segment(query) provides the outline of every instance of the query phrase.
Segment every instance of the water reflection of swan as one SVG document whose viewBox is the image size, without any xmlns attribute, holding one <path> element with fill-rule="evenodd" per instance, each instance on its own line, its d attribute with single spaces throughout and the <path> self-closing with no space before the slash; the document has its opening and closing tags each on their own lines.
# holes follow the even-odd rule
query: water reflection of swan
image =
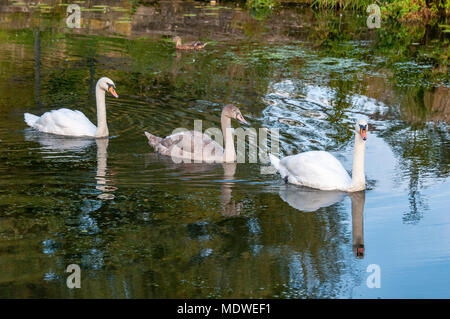
<svg viewBox="0 0 450 319">
<path fill-rule="evenodd" d="M 82 152 L 89 147 L 93 143 L 93 139 L 83 138 L 69 138 L 52 134 L 43 133 L 30 130 L 25 130 L 24 135 L 26 141 L 38 142 L 41 146 L 43 153 L 51 155 L 52 158 L 57 158 L 59 157 L 69 159 L 72 157 L 77 160 Z M 111 181 L 106 179 L 107 171 L 107 150 L 109 139 L 105 138 L 94 139 L 97 145 L 97 165 L 96 178 L 97 184 L 96 189 L 104 192 L 97 197 L 100 199 L 113 199 L 114 195 L 110 193 L 118 189 L 113 186 L 107 185 Z"/>
<path fill-rule="evenodd" d="M 223 173 L 223 180 L 221 184 L 221 193 L 220 200 L 222 208 L 222 214 L 229 217 L 234 216 L 238 216 L 241 212 L 243 207 L 243 203 L 234 201 L 232 199 L 232 189 L 235 183 L 234 180 L 234 176 L 236 171 L 237 163 L 222 163 Z M 178 173 L 183 174 L 189 174 L 190 179 L 194 176 L 201 179 L 205 177 L 205 173 L 209 171 L 216 170 L 219 164 L 208 164 L 204 163 L 198 164 L 190 163 L 192 164 L 187 163 L 175 164 L 172 162 L 167 161 L 169 167 L 173 169 L 176 168 Z M 202 174 L 200 175 L 192 175 L 194 174 Z"/>
<path fill-rule="evenodd" d="M 343 200 L 347 194 L 343 192 L 327 191 L 323 191 L 286 184 L 281 187 L 279 193 L 280 197 L 292 207 L 304 212 L 313 212 L 323 207 L 327 207 Z M 365 251 L 364 246 L 363 223 L 363 218 L 365 199 L 365 191 L 361 191 L 348 194 L 352 202 L 352 232 L 353 252 L 357 258 L 363 258 Z"/>
<path fill-rule="evenodd" d="M 38 142 L 41 146 L 42 150 L 49 153 L 52 152 L 61 152 L 80 151 L 86 148 L 93 143 L 93 139 L 81 138 L 69 138 L 52 134 L 43 133 L 35 131 L 27 128 L 24 132 L 24 136 L 26 141 Z"/>
<path fill-rule="evenodd" d="M 105 138 L 100 139 L 96 139 L 97 149 L 97 171 L 96 176 L 97 184 L 96 189 L 103 192 L 97 197 L 100 199 L 113 199 L 116 197 L 111 193 L 118 188 L 107 184 L 110 181 L 106 179 L 107 167 L 107 150 L 109 139 Z"/>
<path fill-rule="evenodd" d="M 232 196 L 231 195 L 234 182 L 232 182 L 235 174 L 237 163 L 222 163 L 224 171 L 224 181 L 221 187 L 221 196 L 222 212 L 224 216 L 239 216 L 243 207 L 243 203 L 239 202 L 232 201 Z"/>
<path fill-rule="evenodd" d="M 208 175 L 207 173 L 217 170 L 220 164 L 222 165 L 223 171 L 223 180 L 221 180 L 221 193 L 220 200 L 222 208 L 222 214 L 225 216 L 239 216 L 243 207 L 243 203 L 232 201 L 232 189 L 234 185 L 234 177 L 237 165 L 237 163 L 223 163 L 219 164 L 213 163 L 178 163 L 180 164 L 175 163 L 169 158 L 165 157 L 161 157 L 156 153 L 150 153 L 146 160 L 146 166 L 156 162 L 165 164 L 166 171 L 173 170 L 177 172 L 176 176 L 178 178 L 182 177 L 184 180 L 187 176 L 192 181 L 198 180 L 200 182 L 205 179 L 206 176 L 214 176 L 214 180 L 218 174 Z"/>
<path fill-rule="evenodd" d="M 291 206 L 299 210 L 306 212 L 313 212 L 317 210 L 322 207 L 330 206 L 344 199 L 345 193 L 337 191 L 322 191 L 309 188 L 295 186 L 295 185 L 286 184 L 281 186 L 279 193 L 280 197 Z"/>
<path fill-rule="evenodd" d="M 352 229 L 353 245 L 353 249 L 355 256 L 359 258 L 363 258 L 365 253 L 364 242 L 364 229 L 363 224 L 364 217 L 365 191 L 356 192 L 349 195 L 352 201 Z"/>
</svg>

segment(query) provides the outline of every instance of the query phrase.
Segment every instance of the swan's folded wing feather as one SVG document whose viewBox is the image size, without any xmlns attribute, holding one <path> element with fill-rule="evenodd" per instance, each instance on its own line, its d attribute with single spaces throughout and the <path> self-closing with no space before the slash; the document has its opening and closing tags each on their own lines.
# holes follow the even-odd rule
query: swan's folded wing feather
<svg viewBox="0 0 450 319">
<path fill-rule="evenodd" d="M 157 150 L 165 155 L 183 158 L 188 158 L 193 160 L 210 161 L 219 158 L 221 159 L 223 155 L 223 148 L 216 142 L 207 135 L 193 131 L 187 131 L 169 135 L 160 142 L 161 149 Z"/>
<path fill-rule="evenodd" d="M 36 124 L 36 126 L 39 130 L 44 132 L 62 135 L 81 136 L 95 136 L 96 126 L 90 122 L 88 118 L 80 111 L 75 111 L 63 108 L 63 109 L 54 110 L 44 113 L 39 119 Z"/>
<path fill-rule="evenodd" d="M 284 167 L 289 178 L 289 180 L 297 184 L 324 190 L 334 190 L 338 189 L 342 190 L 348 187 L 351 182 L 349 175 L 338 160 L 328 152 L 320 151 L 312 151 L 286 157 L 282 159 L 280 164 Z"/>
</svg>

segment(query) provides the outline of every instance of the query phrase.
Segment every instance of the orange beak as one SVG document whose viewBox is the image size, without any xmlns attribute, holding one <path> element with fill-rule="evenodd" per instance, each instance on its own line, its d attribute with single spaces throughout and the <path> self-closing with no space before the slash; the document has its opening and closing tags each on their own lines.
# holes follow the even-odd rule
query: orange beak
<svg viewBox="0 0 450 319">
<path fill-rule="evenodd" d="M 364 141 L 367 139 L 367 133 L 366 129 L 361 129 L 360 132 L 361 136 Z"/>
<path fill-rule="evenodd" d="M 119 97 L 115 90 L 116 89 L 112 86 L 110 86 L 108 90 L 115 98 L 118 98 Z"/>
</svg>

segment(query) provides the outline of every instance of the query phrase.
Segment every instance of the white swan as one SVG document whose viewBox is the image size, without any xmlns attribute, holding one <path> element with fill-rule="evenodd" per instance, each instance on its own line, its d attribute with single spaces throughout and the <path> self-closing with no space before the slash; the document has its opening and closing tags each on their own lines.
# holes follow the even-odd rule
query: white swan
<svg viewBox="0 0 450 319">
<path fill-rule="evenodd" d="M 323 151 L 312 151 L 286 157 L 281 160 L 270 154 L 271 164 L 279 171 L 281 176 L 286 182 L 322 190 L 338 190 L 348 192 L 360 191 L 365 189 L 364 160 L 365 148 L 368 126 L 365 120 L 361 119 L 357 121 L 355 128 L 355 137 L 353 163 L 352 178 L 351 178 L 340 162 L 334 156 L 327 152 Z"/>
<path fill-rule="evenodd" d="M 24 120 L 29 126 L 42 132 L 60 135 L 81 137 L 82 136 L 101 138 L 109 135 L 106 119 L 105 92 L 107 91 L 111 93 L 114 97 L 118 98 L 113 81 L 107 77 L 103 77 L 98 80 L 96 87 L 97 121 L 98 128 L 81 112 L 63 108 L 46 112 L 41 117 L 28 113 L 24 113 Z"/>
<path fill-rule="evenodd" d="M 212 139 L 208 135 L 195 131 L 184 131 L 170 135 L 164 138 L 158 137 L 146 132 L 145 133 L 148 139 L 149 145 L 153 147 L 158 153 L 176 158 L 191 160 L 198 162 L 213 162 L 217 163 L 224 162 L 235 162 L 236 156 L 231 125 L 231 119 L 234 118 L 245 124 L 249 124 L 245 120 L 240 111 L 236 106 L 230 104 L 223 107 L 221 115 L 221 126 L 224 137 L 225 148 Z"/>
</svg>

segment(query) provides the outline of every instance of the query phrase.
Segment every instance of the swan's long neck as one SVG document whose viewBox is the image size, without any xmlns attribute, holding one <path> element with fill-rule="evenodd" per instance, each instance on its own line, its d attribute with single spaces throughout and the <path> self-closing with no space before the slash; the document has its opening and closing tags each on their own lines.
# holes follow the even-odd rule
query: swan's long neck
<svg viewBox="0 0 450 319">
<path fill-rule="evenodd" d="M 352 181 L 349 191 L 359 191 L 365 189 L 365 178 L 364 169 L 365 147 L 365 141 L 361 138 L 360 134 L 356 133 L 355 136 L 354 153 L 353 158 Z"/>
<path fill-rule="evenodd" d="M 236 154 L 235 150 L 234 143 L 231 126 L 231 119 L 222 113 L 221 118 L 221 125 L 222 131 L 224 135 L 224 157 L 223 161 L 226 162 L 234 162 L 236 159 Z"/>
<path fill-rule="evenodd" d="M 97 125 L 96 136 L 97 138 L 106 137 L 109 135 L 106 118 L 105 94 L 105 93 L 104 89 L 103 91 L 97 84 L 96 89 L 96 93 L 97 115 Z"/>
</svg>

